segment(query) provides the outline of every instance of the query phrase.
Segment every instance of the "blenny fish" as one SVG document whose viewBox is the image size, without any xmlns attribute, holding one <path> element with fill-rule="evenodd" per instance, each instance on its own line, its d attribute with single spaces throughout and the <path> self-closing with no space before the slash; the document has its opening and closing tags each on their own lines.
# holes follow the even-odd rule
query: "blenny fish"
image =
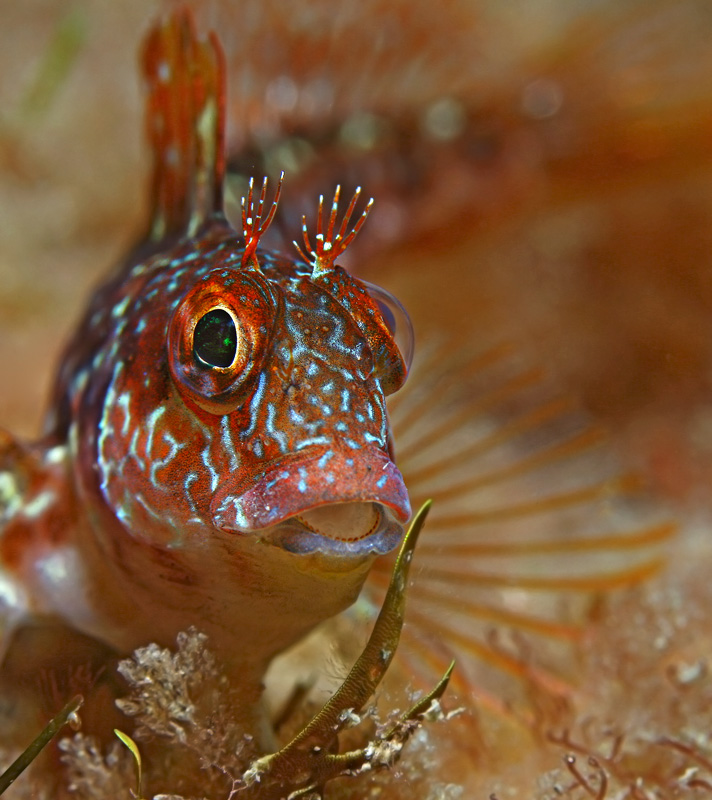
<svg viewBox="0 0 712 800">
<path fill-rule="evenodd" d="M 267 180 L 243 200 L 241 233 L 223 215 L 225 80 L 222 51 L 215 37 L 200 43 L 186 14 L 152 30 L 143 53 L 143 71 L 149 87 L 148 130 L 154 151 L 153 212 L 148 237 L 95 295 L 61 363 L 45 437 L 30 445 L 5 436 L 1 445 L 3 645 L 16 627 L 31 618 L 51 615 L 125 653 L 147 642 L 172 645 L 177 633 L 193 625 L 208 634 L 211 646 L 242 685 L 246 728 L 254 727 L 264 670 L 272 658 L 320 622 L 353 603 L 375 558 L 398 547 L 411 512 L 404 481 L 394 462 L 385 397 L 404 385 L 410 355 L 396 346 L 393 324 L 408 317 L 386 292 L 355 279 L 335 263 L 365 221 L 369 206 L 351 223 L 360 196 L 357 192 L 340 218 L 338 189 L 328 214 L 321 208 L 314 238 L 304 224 L 300 259 L 261 249 L 260 242 L 276 211 L 282 179 L 269 203 Z"/>
<path fill-rule="evenodd" d="M 223 214 L 225 70 L 217 38 L 198 41 L 189 16 L 179 15 L 153 29 L 144 48 L 143 70 L 149 89 L 148 134 L 155 154 L 149 232 L 92 300 L 61 364 L 45 434 L 36 444 L 3 435 L 0 447 L 2 645 L 8 648 L 14 631 L 36 618 L 55 617 L 124 654 L 151 641 L 167 648 L 191 625 L 204 633 L 239 692 L 233 720 L 269 750 L 271 733 L 261 701 L 264 672 L 274 657 L 321 622 L 355 603 L 352 631 L 362 615 L 371 621 L 387 596 L 395 552 L 410 514 L 409 488 L 417 502 L 432 494 L 436 501 L 411 594 L 412 607 L 400 650 L 406 669 L 404 682 L 433 686 L 433 673 L 449 676 L 449 662 L 457 656 L 456 688 L 467 702 L 527 722 L 542 709 L 518 702 L 540 691 L 567 699 L 574 679 L 538 661 L 518 638 L 503 642 L 492 628 L 520 631 L 544 641 L 543 650 L 577 642 L 597 591 L 636 583 L 660 567 L 654 548 L 674 531 L 668 522 L 620 527 L 612 512 L 613 498 L 636 488 L 636 480 L 607 467 L 575 466 L 603 441 L 600 432 L 506 344 L 489 348 L 469 343 L 464 356 L 445 341 L 412 369 L 418 385 L 389 406 L 399 434 L 398 467 L 386 403 L 410 374 L 412 331 L 402 306 L 384 290 L 359 280 L 336 264 L 367 219 L 358 191 L 340 214 L 339 189 L 327 209 L 320 199 L 315 231 L 304 222 L 297 259 L 261 246 L 276 212 L 283 181 L 251 183 L 242 204 L 241 230 L 235 230 Z M 483 690 L 481 662 L 518 681 L 519 695 Z M 382 650 L 360 666 L 375 675 L 394 654 Z M 631 567 L 610 556 L 643 553 Z M 261 765 L 287 773 L 287 757 Z"/>
</svg>

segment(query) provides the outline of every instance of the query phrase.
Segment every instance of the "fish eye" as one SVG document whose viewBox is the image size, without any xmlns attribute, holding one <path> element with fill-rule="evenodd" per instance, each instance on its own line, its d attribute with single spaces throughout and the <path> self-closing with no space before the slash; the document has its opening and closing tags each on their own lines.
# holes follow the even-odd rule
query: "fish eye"
<svg viewBox="0 0 712 800">
<path fill-rule="evenodd" d="M 196 282 L 175 307 L 168 328 L 166 340 L 169 368 L 176 388 L 186 402 L 208 413 L 220 415 L 230 413 L 239 407 L 262 368 L 276 319 L 276 300 L 268 281 L 261 275 L 218 267 Z"/>
<path fill-rule="evenodd" d="M 202 316 L 197 322 L 193 335 L 193 352 L 198 360 L 209 367 L 228 368 L 233 364 L 237 353 L 238 335 L 236 323 L 230 313 L 223 308 L 214 308 Z"/>
<path fill-rule="evenodd" d="M 402 305 L 391 293 L 376 285 L 362 280 L 369 294 L 379 307 L 384 323 L 391 334 L 408 370 L 410 370 L 414 353 L 414 330 L 409 316 Z"/>
</svg>

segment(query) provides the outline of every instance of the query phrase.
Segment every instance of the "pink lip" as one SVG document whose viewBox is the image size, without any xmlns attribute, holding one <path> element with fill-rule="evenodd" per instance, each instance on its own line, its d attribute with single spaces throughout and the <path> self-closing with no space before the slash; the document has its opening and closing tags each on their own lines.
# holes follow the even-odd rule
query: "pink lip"
<svg viewBox="0 0 712 800">
<path fill-rule="evenodd" d="M 271 468 L 245 492 L 236 495 L 234 485 L 227 484 L 220 487 L 211 504 L 211 512 L 214 525 L 223 530 L 250 532 L 266 528 L 311 509 L 328 504 L 346 502 L 374 502 L 390 509 L 398 520 L 406 523 L 411 512 L 407 491 L 401 473 L 386 454 L 375 448 L 365 448 L 358 450 L 333 450 L 299 460 L 294 459 Z"/>
</svg>

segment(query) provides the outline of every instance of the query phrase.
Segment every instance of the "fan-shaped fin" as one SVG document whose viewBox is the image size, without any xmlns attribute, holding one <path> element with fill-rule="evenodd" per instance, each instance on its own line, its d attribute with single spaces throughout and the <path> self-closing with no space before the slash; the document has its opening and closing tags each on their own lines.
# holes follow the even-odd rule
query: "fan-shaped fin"
<svg viewBox="0 0 712 800">
<path fill-rule="evenodd" d="M 404 677 L 410 674 L 427 686 L 452 657 L 458 662 L 451 690 L 460 692 L 476 703 L 510 715 L 510 697 L 517 697 L 515 717 L 538 718 L 541 708 L 525 713 L 521 705 L 530 701 L 544 709 L 569 696 L 575 677 L 575 653 L 602 593 L 637 584 L 659 570 L 665 560 L 662 549 L 675 533 L 675 525 L 648 512 L 642 479 L 621 469 L 605 445 L 605 433 L 584 415 L 570 397 L 557 393 L 543 371 L 530 366 L 511 345 L 502 345 L 465 358 L 436 347 L 413 368 L 411 397 L 407 387 L 395 403 L 392 418 L 400 466 L 415 505 L 430 496 L 435 501 L 417 552 L 409 595 L 408 623 L 399 652 Z M 375 564 L 365 592 L 375 608 L 380 604 L 391 568 L 388 558 Z M 511 647 L 501 643 L 495 631 L 514 638 Z"/>
</svg>

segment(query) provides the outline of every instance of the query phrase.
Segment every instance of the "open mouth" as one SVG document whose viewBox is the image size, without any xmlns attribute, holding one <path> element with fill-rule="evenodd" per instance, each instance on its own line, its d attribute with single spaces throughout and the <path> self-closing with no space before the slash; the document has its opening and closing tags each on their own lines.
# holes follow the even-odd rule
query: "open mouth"
<svg viewBox="0 0 712 800">
<path fill-rule="evenodd" d="M 382 555 L 398 547 L 403 534 L 403 526 L 385 506 L 375 502 L 347 502 L 323 505 L 290 517 L 262 532 L 261 538 L 290 552 L 302 554 L 319 553 L 326 555 Z"/>
<path fill-rule="evenodd" d="M 334 450 L 279 461 L 261 474 L 248 481 L 242 476 L 237 484 L 227 481 L 216 492 L 211 505 L 213 524 L 220 530 L 259 537 L 261 541 L 298 554 L 320 553 L 328 557 L 381 555 L 398 547 L 403 535 L 403 527 L 411 515 L 408 495 L 402 476 L 387 454 L 376 448 L 368 447 L 358 452 Z"/>
</svg>

